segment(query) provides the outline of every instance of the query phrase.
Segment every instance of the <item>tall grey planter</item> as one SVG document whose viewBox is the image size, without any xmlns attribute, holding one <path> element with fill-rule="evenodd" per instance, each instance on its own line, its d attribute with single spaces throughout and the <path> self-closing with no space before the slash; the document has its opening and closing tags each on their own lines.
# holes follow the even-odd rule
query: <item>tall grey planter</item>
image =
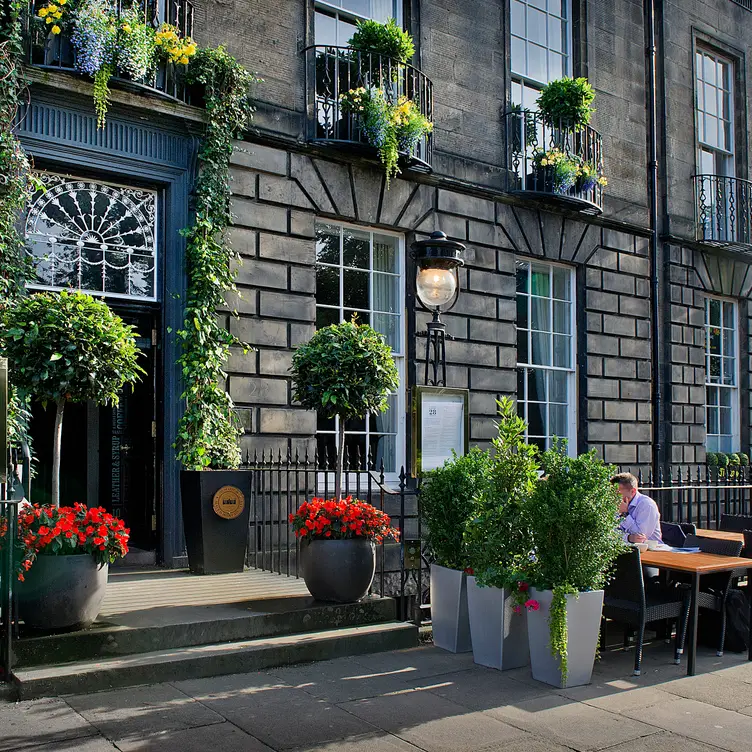
<svg viewBox="0 0 752 752">
<path fill-rule="evenodd" d="M 430 577 L 431 595 L 431 614 L 434 645 L 438 647 L 454 653 L 468 652 L 472 649 L 467 602 L 467 575 L 463 572 L 432 564 Z"/>
<path fill-rule="evenodd" d="M 560 688 L 577 686 L 590 683 L 599 636 L 604 590 L 583 592 L 578 595 L 566 595 L 567 645 L 567 656 L 568 674 L 566 684 L 562 679 L 559 659 L 551 654 L 550 643 L 549 616 L 554 592 L 531 589 L 531 598 L 539 601 L 540 610 L 528 612 L 528 632 L 531 670 L 534 679 Z"/>
<path fill-rule="evenodd" d="M 519 614 L 514 612 L 515 602 L 509 590 L 492 587 L 481 587 L 477 585 L 475 577 L 471 576 L 467 578 L 468 608 L 474 663 L 499 670 L 506 670 L 526 666 L 529 662 L 527 626 L 527 611 L 523 608 Z"/>
</svg>

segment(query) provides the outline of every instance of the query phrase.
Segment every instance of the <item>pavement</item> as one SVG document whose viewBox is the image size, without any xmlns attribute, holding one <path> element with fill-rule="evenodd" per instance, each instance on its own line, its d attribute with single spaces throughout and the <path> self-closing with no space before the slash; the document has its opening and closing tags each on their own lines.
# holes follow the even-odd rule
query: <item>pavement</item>
<svg viewBox="0 0 752 752">
<path fill-rule="evenodd" d="M 752 747 L 752 666 L 743 655 L 727 653 L 720 659 L 710 650 L 698 649 L 698 676 L 686 677 L 686 659 L 680 667 L 672 665 L 670 648 L 657 641 L 646 647 L 641 677 L 631 677 L 633 651 L 608 650 L 597 663 L 591 685 L 561 690 L 533 681 L 527 668 L 502 672 L 475 666 L 470 655 L 451 655 L 430 646 L 238 675 L 170 683 L 12 704 L 0 703 L 0 751 L 27 752 L 262 752 L 294 750 L 298 752 L 556 752 L 602 750 L 613 752 L 749 752 Z"/>
</svg>

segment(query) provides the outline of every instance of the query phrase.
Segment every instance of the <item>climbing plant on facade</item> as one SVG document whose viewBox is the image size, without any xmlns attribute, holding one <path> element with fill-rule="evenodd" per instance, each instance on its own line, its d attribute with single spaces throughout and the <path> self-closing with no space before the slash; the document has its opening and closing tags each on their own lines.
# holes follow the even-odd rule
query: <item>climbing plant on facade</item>
<svg viewBox="0 0 752 752">
<path fill-rule="evenodd" d="M 225 231 L 230 221 L 229 163 L 233 150 L 233 139 L 241 133 L 251 118 L 253 110 L 248 90 L 258 80 L 221 47 L 214 49 L 199 49 L 191 60 L 188 70 L 188 83 L 203 87 L 206 113 L 206 128 L 198 156 L 200 171 L 194 188 L 195 204 L 195 222 L 185 231 L 188 284 L 184 326 L 178 333 L 182 343 L 181 365 L 185 388 L 181 398 L 185 401 L 185 411 L 179 425 L 176 446 L 178 459 L 186 469 L 235 468 L 240 463 L 239 432 L 231 397 L 223 387 L 225 363 L 232 345 L 241 345 L 216 319 L 216 309 L 223 305 L 225 291 L 235 290 L 233 264 L 236 255 L 225 241 Z"/>
<path fill-rule="evenodd" d="M 25 293 L 25 282 L 33 276 L 33 268 L 23 249 L 23 243 L 17 228 L 18 217 L 30 198 L 34 184 L 30 163 L 18 139 L 11 130 L 16 116 L 22 83 L 18 61 L 22 53 L 22 45 L 20 16 L 23 4 L 17 0 L 7 0 L 0 4 L 0 313 L 15 304 Z M 13 444 L 29 443 L 28 426 L 28 399 L 12 387 L 9 408 L 9 439 Z"/>
</svg>

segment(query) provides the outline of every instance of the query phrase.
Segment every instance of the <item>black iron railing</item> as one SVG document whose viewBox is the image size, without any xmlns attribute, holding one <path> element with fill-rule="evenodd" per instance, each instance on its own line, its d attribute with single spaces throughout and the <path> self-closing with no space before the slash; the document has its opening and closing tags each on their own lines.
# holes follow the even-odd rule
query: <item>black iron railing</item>
<svg viewBox="0 0 752 752">
<path fill-rule="evenodd" d="M 325 456 L 267 454 L 247 458 L 243 468 L 253 471 L 249 542 L 246 561 L 248 566 L 290 577 L 299 577 L 299 542 L 294 535 L 288 518 L 304 500 L 314 497 L 332 498 L 334 494 L 333 458 Z M 408 488 L 408 478 L 403 467 L 398 474 L 387 475 L 382 462 L 377 468 L 373 457 L 350 457 L 345 454 L 344 493 L 372 504 L 389 515 L 401 534 L 400 543 L 388 542 L 377 546 L 377 573 L 373 588 L 375 593 L 396 598 L 403 618 L 412 618 L 419 600 L 416 596 L 428 585 L 424 580 L 420 541 L 420 532 L 415 491 Z"/>
<path fill-rule="evenodd" d="M 748 466 L 720 469 L 703 466 L 687 467 L 681 468 L 660 468 L 656 476 L 651 472 L 644 474 L 638 473 L 639 489 L 657 502 L 663 519 L 667 521 L 692 523 L 703 528 L 718 528 L 723 514 L 735 514 L 750 515 L 752 508 L 752 468 Z"/>
<path fill-rule="evenodd" d="M 355 89 L 374 87 L 381 91 L 389 105 L 397 104 L 403 97 L 415 103 L 420 113 L 429 121 L 433 122 L 433 102 L 432 81 L 414 66 L 398 62 L 383 55 L 355 50 L 349 47 L 313 46 L 305 49 L 309 97 L 310 125 L 309 138 L 320 141 L 356 145 L 369 144 L 360 119 L 357 115 L 343 111 L 341 96 Z M 432 161 L 432 134 L 427 132 L 413 144 L 401 145 L 400 151 L 403 158 L 414 167 L 430 168 Z"/>
<path fill-rule="evenodd" d="M 695 190 L 695 218 L 696 240 L 714 245 L 749 250 L 752 245 L 752 181 L 719 175 L 697 175 L 693 177 Z"/>
<path fill-rule="evenodd" d="M 508 190 L 569 203 L 588 213 L 601 213 L 603 204 L 603 188 L 605 184 L 602 139 L 600 134 L 590 126 L 574 126 L 570 121 L 562 120 L 552 122 L 536 111 L 518 109 L 506 113 L 506 140 L 509 181 Z"/>
<path fill-rule="evenodd" d="M 50 27 L 37 17 L 38 9 L 47 4 L 38 0 L 29 0 L 24 26 L 24 39 L 26 64 L 49 70 L 76 72 L 76 52 L 66 30 L 56 36 L 49 32 Z M 145 23 L 156 29 L 164 22 L 176 27 L 181 37 L 193 36 L 194 6 L 187 0 L 113 0 L 112 6 L 118 16 L 129 8 L 136 8 Z M 170 63 L 160 63 L 153 72 L 143 79 L 134 80 L 119 72 L 111 81 L 126 88 L 130 87 L 159 93 L 187 102 L 188 93 L 183 74 L 184 66 Z"/>
</svg>

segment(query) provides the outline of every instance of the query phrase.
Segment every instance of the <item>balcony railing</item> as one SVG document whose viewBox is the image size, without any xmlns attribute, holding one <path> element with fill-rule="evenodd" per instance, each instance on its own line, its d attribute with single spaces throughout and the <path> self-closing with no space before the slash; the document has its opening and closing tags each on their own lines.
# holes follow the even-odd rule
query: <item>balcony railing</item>
<svg viewBox="0 0 752 752">
<path fill-rule="evenodd" d="M 509 173 L 508 191 L 567 204 L 581 211 L 596 214 L 601 213 L 603 204 L 603 187 L 605 183 L 602 142 L 600 134 L 590 126 L 574 126 L 570 121 L 560 120 L 553 123 L 543 117 L 539 112 L 527 110 L 514 110 L 506 114 L 507 162 Z"/>
<path fill-rule="evenodd" d="M 381 90 L 390 106 L 396 104 L 402 96 L 415 103 L 422 115 L 433 122 L 433 98 L 431 81 L 415 67 L 378 54 L 358 51 L 348 47 L 313 46 L 306 49 L 306 68 L 309 84 L 310 139 L 327 143 L 371 148 L 358 116 L 344 111 L 341 104 L 341 96 L 353 89 L 375 87 Z M 401 160 L 411 167 L 429 169 L 432 161 L 432 135 L 428 133 L 421 137 L 411 149 L 401 149 Z"/>
<path fill-rule="evenodd" d="M 37 12 L 45 3 L 38 0 L 30 0 L 25 18 L 24 39 L 26 64 L 49 70 L 76 72 L 76 52 L 66 31 L 56 36 L 48 32 L 50 27 L 38 21 Z M 163 23 L 168 23 L 176 27 L 181 37 L 193 36 L 193 4 L 187 0 L 114 0 L 112 5 L 118 17 L 126 10 L 135 7 L 145 22 L 156 29 Z M 188 92 L 180 69 L 185 67 L 161 62 L 147 78 L 136 80 L 119 73 L 111 78 L 111 83 L 126 88 L 156 92 L 183 101 L 188 101 Z"/>
<path fill-rule="evenodd" d="M 716 175 L 697 175 L 693 177 L 695 190 L 695 220 L 696 240 L 708 244 L 745 251 L 752 251 L 752 182 L 739 178 Z"/>
</svg>

